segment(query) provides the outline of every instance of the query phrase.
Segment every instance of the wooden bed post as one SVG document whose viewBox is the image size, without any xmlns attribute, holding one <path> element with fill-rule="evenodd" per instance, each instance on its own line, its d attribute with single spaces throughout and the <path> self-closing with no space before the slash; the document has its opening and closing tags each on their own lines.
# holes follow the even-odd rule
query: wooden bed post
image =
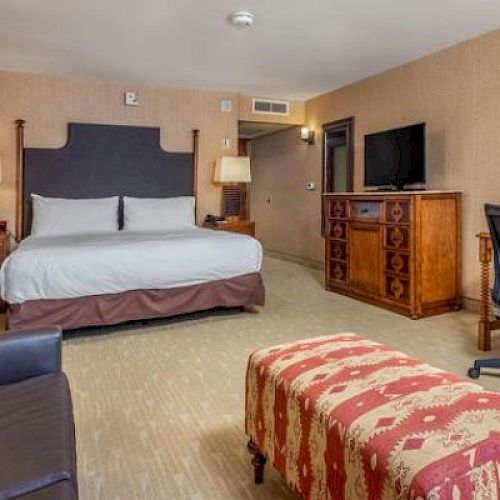
<svg viewBox="0 0 500 500">
<path fill-rule="evenodd" d="M 481 270 L 480 299 L 480 318 L 478 326 L 478 349 L 486 351 L 491 350 L 491 331 L 490 308 L 490 265 L 492 257 L 492 250 L 491 239 L 489 233 L 483 232 L 476 235 L 479 239 L 479 255 Z"/>
<path fill-rule="evenodd" d="M 199 154 L 199 129 L 192 129 L 193 147 L 193 184 L 192 191 L 195 198 L 195 221 L 198 222 L 198 202 L 197 198 L 198 182 L 198 176 Z"/>
<path fill-rule="evenodd" d="M 24 151 L 25 141 L 24 134 L 25 120 L 21 119 L 15 120 L 16 128 L 16 208 L 15 231 L 15 236 L 16 242 L 19 242 L 22 238 L 24 230 L 23 231 L 24 211 Z"/>
</svg>

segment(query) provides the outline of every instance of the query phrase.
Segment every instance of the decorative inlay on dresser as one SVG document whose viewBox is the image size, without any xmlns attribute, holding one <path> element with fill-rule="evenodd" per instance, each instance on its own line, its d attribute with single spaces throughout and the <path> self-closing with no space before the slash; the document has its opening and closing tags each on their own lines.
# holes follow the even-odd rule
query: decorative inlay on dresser
<svg viewBox="0 0 500 500">
<path fill-rule="evenodd" d="M 367 193 L 325 194 L 326 289 L 351 296 L 407 315 L 415 319 L 460 308 L 460 212 L 461 192 Z"/>
</svg>

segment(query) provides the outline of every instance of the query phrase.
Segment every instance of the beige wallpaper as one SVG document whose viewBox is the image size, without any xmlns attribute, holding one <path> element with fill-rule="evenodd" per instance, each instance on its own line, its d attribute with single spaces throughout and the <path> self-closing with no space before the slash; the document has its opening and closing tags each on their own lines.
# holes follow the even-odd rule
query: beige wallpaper
<svg viewBox="0 0 500 500">
<path fill-rule="evenodd" d="M 323 241 L 320 237 L 320 213 L 321 171 L 315 163 L 314 150 L 299 138 L 299 127 L 293 127 L 251 142 L 251 157 L 252 179 L 250 194 L 250 215 L 256 222 L 256 235 L 266 248 L 319 261 L 323 259 Z M 309 179 L 316 183 L 316 191 L 305 191 L 305 183 Z"/>
<path fill-rule="evenodd" d="M 200 128 L 199 210 L 200 218 L 207 213 L 220 211 L 221 196 L 218 188 L 212 184 L 213 166 L 217 156 L 223 154 L 237 154 L 238 95 L 233 93 L 161 88 L 115 82 L 74 79 L 0 71 L 0 152 L 3 168 L 3 182 L 0 186 L 0 219 L 8 219 L 9 227 L 14 228 L 15 196 L 15 135 L 14 120 L 21 117 L 26 120 L 26 146 L 61 147 L 66 141 L 68 121 L 119 124 L 130 124 L 160 126 L 163 149 L 175 151 L 189 151 L 192 147 L 191 129 Z M 123 105 L 123 93 L 127 90 L 138 90 L 142 104 L 138 107 L 128 107 Z M 220 112 L 220 98 L 233 99 L 233 110 L 230 114 Z M 225 150 L 221 147 L 224 136 L 230 139 L 230 149 Z"/>
<path fill-rule="evenodd" d="M 500 202 L 500 30 L 313 99 L 306 103 L 306 122 L 320 138 L 322 123 L 355 115 L 355 189 L 362 190 L 364 134 L 385 129 L 423 121 L 427 122 L 427 139 L 428 187 L 432 189 L 459 189 L 464 191 L 462 220 L 463 280 L 463 294 L 468 297 L 478 298 L 477 247 L 475 233 L 485 228 L 482 206 L 484 202 Z M 310 147 L 307 154 L 274 156 L 275 166 L 267 163 L 266 184 L 271 185 L 286 183 L 282 189 L 299 195 L 290 197 L 286 207 L 275 205 L 273 210 L 265 211 L 264 198 L 255 185 L 252 195 L 252 210 L 257 222 L 257 230 L 266 246 L 314 259 L 322 259 L 323 248 L 317 225 L 320 208 L 319 196 L 306 197 L 303 192 L 303 183 L 307 178 L 320 179 L 321 161 L 321 139 L 315 145 Z M 295 139 L 291 137 L 286 145 L 286 136 L 275 136 L 275 145 L 254 140 L 253 151 L 258 156 L 267 148 L 268 153 L 295 148 Z M 315 242 L 296 242 L 291 245 L 289 232 L 294 230 L 294 220 L 288 215 L 300 213 L 300 221 L 311 224 L 312 228 L 301 231 Z M 262 167 L 254 160 L 253 167 L 256 176 Z M 284 179 L 283 172 L 293 172 L 291 179 Z"/>
</svg>

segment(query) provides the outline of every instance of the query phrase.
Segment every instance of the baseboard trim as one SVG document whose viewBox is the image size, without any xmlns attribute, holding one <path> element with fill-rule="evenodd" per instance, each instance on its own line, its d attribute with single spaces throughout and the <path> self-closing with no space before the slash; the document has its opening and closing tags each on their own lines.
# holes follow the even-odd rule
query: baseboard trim
<svg viewBox="0 0 500 500">
<path fill-rule="evenodd" d="M 269 256 L 280 259 L 285 261 L 292 262 L 298 264 L 315 269 L 324 270 L 324 264 L 323 262 L 291 254 L 266 248 L 264 248 L 264 253 Z"/>
<path fill-rule="evenodd" d="M 462 301 L 463 309 L 473 312 L 478 313 L 480 312 L 480 301 L 481 300 L 468 297 L 462 297 Z"/>
</svg>

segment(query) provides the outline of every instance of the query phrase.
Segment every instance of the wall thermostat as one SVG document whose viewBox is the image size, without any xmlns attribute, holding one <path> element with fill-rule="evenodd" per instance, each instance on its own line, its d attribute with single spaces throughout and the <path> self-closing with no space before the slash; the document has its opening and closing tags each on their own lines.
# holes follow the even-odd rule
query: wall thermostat
<svg viewBox="0 0 500 500">
<path fill-rule="evenodd" d="M 125 105 L 130 106 L 139 106 L 140 103 L 139 98 L 139 93 L 137 92 L 125 92 Z"/>
<path fill-rule="evenodd" d="M 313 181 L 306 181 L 305 186 L 306 190 L 312 191 L 315 190 L 315 182 Z"/>
<path fill-rule="evenodd" d="M 220 108 L 221 112 L 232 112 L 232 100 L 228 99 L 222 99 L 220 102 Z"/>
</svg>

